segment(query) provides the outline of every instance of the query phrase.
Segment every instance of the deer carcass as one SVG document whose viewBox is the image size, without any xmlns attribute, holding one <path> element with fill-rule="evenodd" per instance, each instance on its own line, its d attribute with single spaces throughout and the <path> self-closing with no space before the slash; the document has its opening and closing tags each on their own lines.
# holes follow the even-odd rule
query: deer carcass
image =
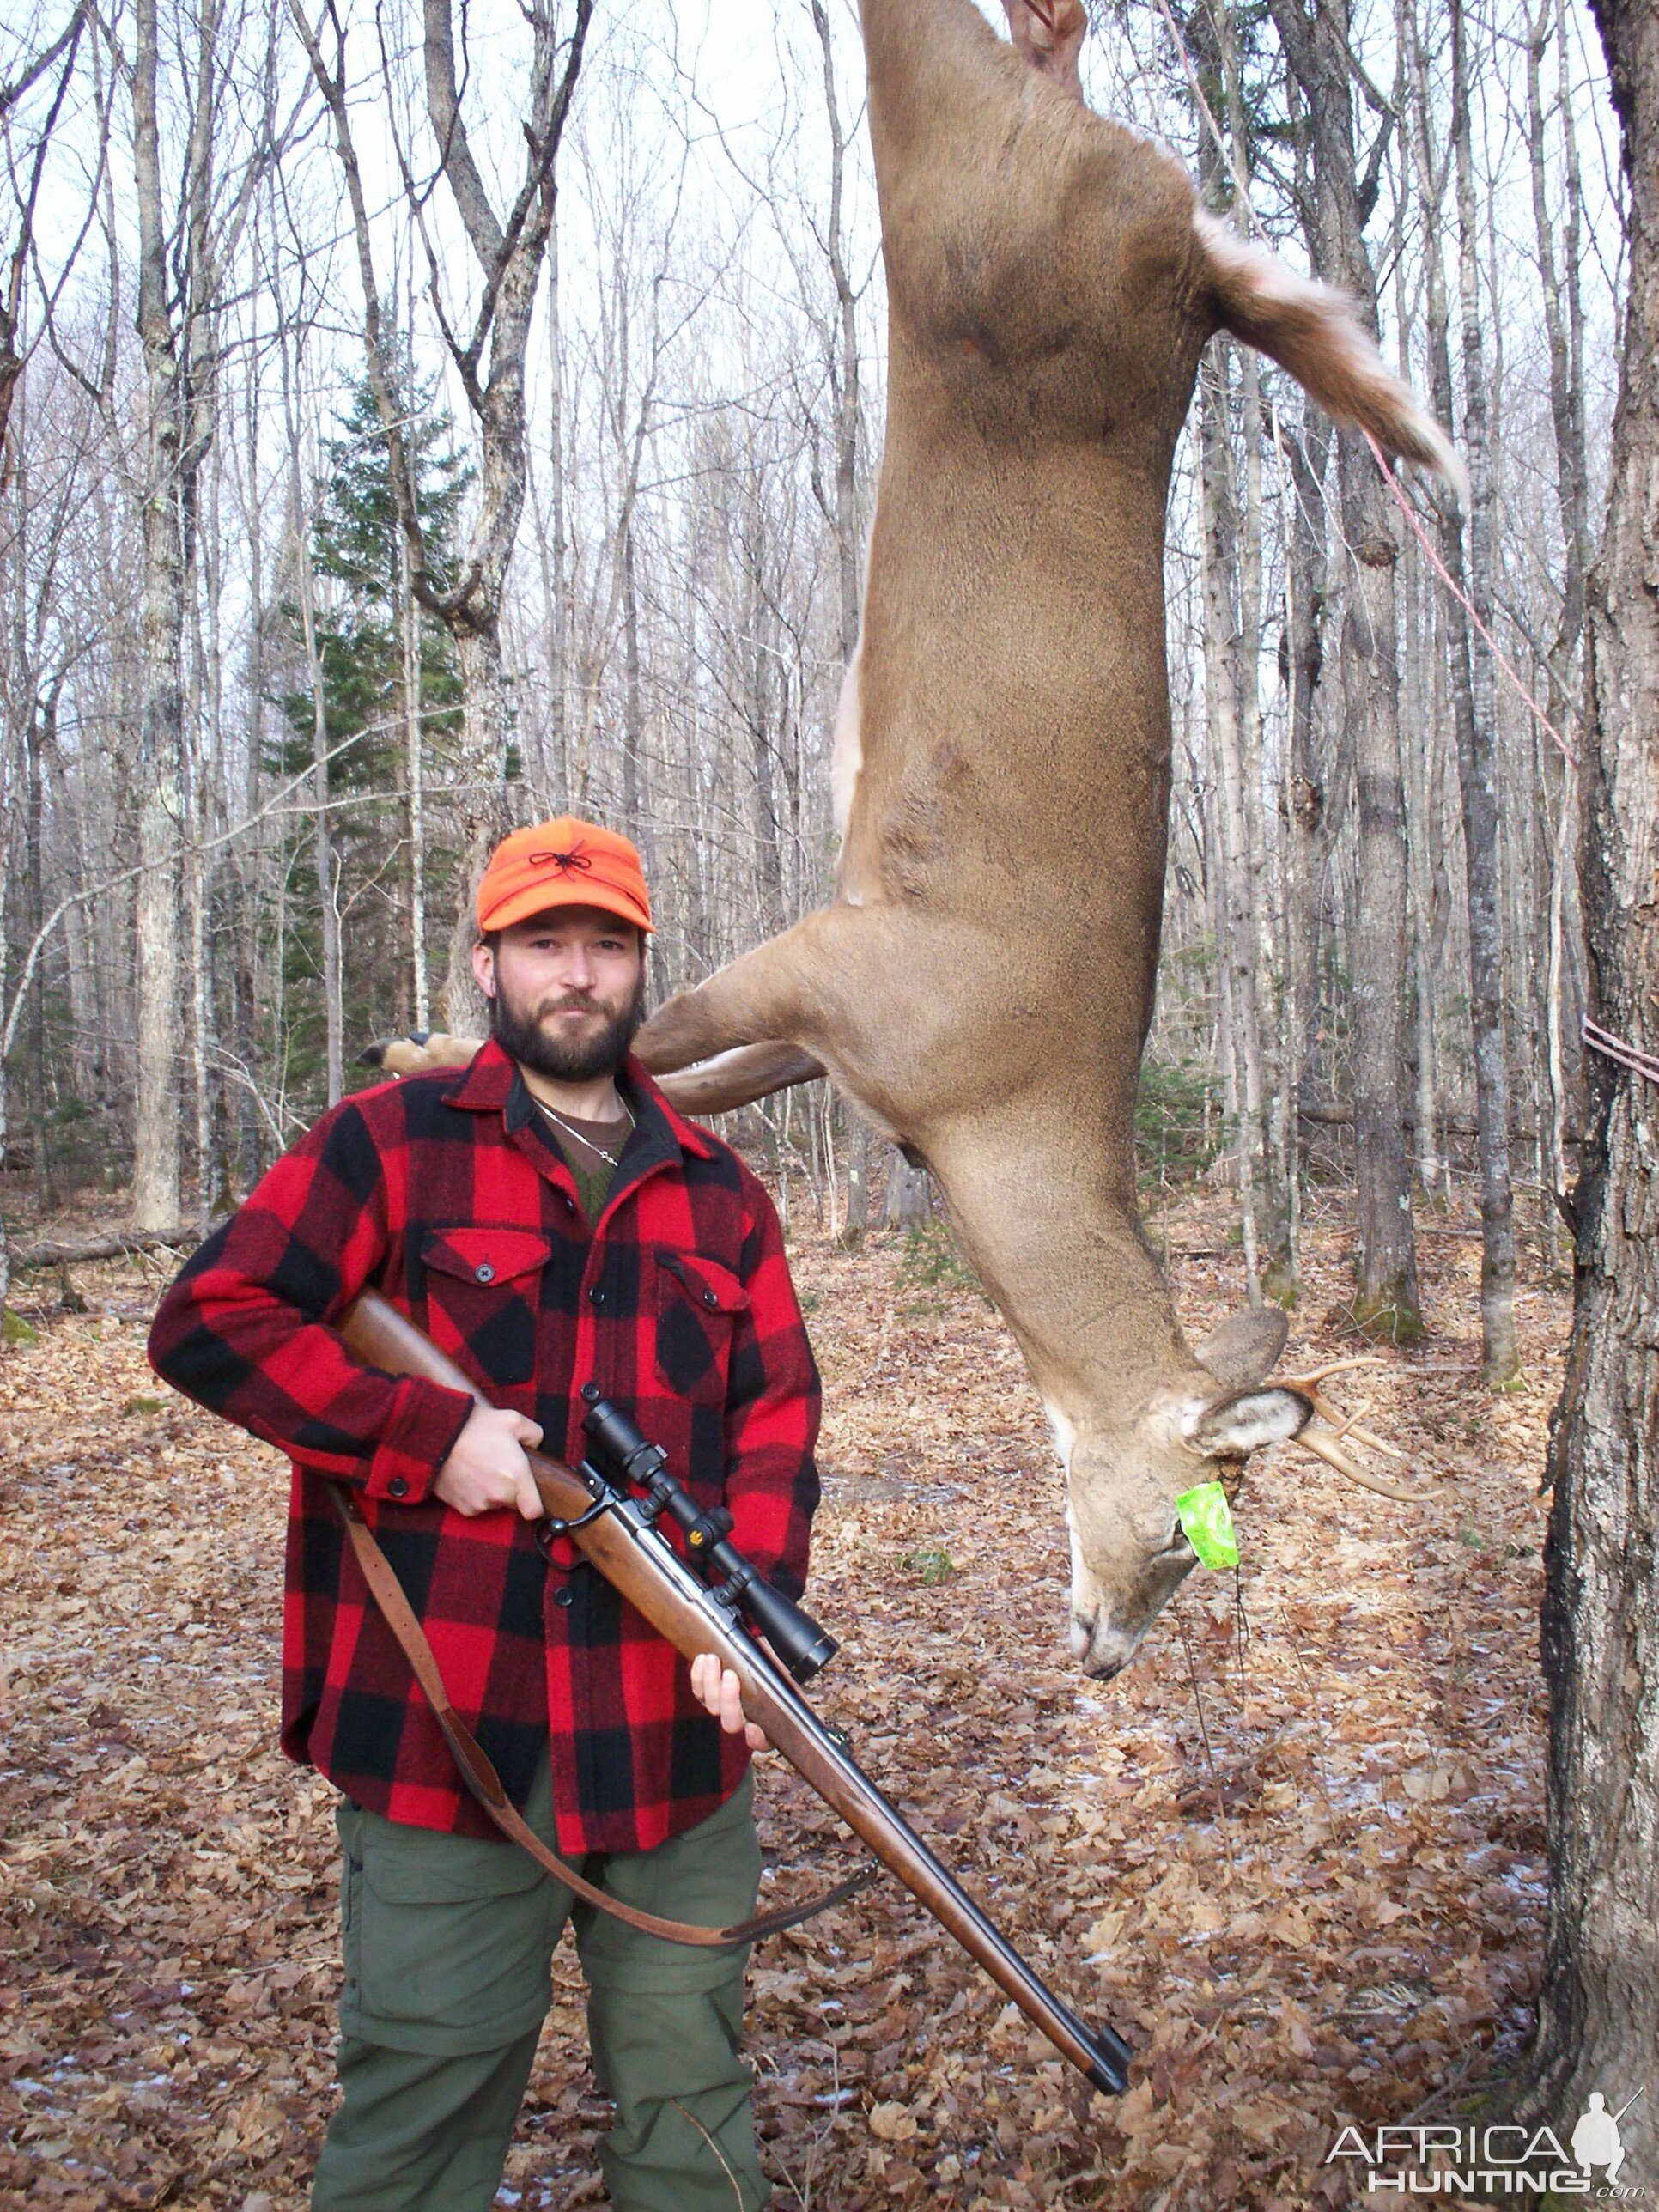
<svg viewBox="0 0 1659 2212">
<path fill-rule="evenodd" d="M 1076 78 L 1081 0 L 1006 0 L 1014 43 L 1001 40 L 968 0 L 860 0 L 890 312 L 888 417 L 859 646 L 837 710 L 831 785 L 842 845 L 835 901 L 660 1008 L 636 1048 L 686 1111 L 718 1112 L 827 1070 L 878 1126 L 932 1169 L 966 1251 L 1016 1336 L 1041 1394 L 1067 1475 L 1073 1651 L 1091 1675 L 1121 1668 L 1195 1558 L 1176 1518 L 1176 1496 L 1263 1444 L 1301 1432 L 1315 1410 L 1309 1391 L 1267 1382 L 1286 1335 L 1283 1315 L 1241 1313 L 1196 1352 L 1187 1345 L 1139 1221 L 1132 1116 L 1158 953 L 1170 761 L 1163 569 L 1166 488 L 1201 348 L 1223 328 L 1273 356 L 1322 404 L 1396 453 L 1456 477 L 1449 446 L 1378 356 L 1344 299 L 1247 245 L 1201 210 L 1188 176 L 1164 152 L 1084 106 Z"/>
<path fill-rule="evenodd" d="M 969 0 L 861 0 L 889 306 L 889 410 L 859 646 L 837 712 L 831 781 L 842 846 L 835 902 L 660 1008 L 638 1040 L 646 1064 L 664 1073 L 725 1055 L 674 1087 L 678 1102 L 710 1112 L 823 1069 L 934 1173 L 961 1240 L 1030 1365 L 1067 1472 L 1073 1652 L 1093 1675 L 1121 1668 L 1193 1561 L 1174 1499 L 1224 1463 L 1304 1428 L 1312 1407 L 1304 1392 L 1264 1385 L 1285 1340 L 1282 1316 L 1242 1314 L 1196 1353 L 1187 1346 L 1138 1219 L 1132 1115 L 1157 967 L 1170 772 L 1162 553 L 1170 466 L 1204 343 L 1222 328 L 1272 355 L 1324 404 L 1404 456 L 1456 476 L 1447 441 L 1385 367 L 1343 300 L 1238 239 L 1201 210 L 1187 174 L 1155 146 L 1085 107 L 1076 86 L 1080 0 L 1006 0 L 1015 43 L 1000 40 Z"/>
</svg>

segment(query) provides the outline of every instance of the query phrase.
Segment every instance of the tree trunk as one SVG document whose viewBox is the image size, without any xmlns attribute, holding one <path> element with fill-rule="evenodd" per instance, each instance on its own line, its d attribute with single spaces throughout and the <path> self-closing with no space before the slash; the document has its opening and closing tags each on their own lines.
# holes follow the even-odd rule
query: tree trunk
<svg viewBox="0 0 1659 2212">
<path fill-rule="evenodd" d="M 1659 1164 L 1652 1142 L 1655 1085 L 1611 1058 L 1589 1054 L 1590 1119 L 1577 1190 L 1577 1297 L 1566 1381 L 1553 1431 L 1542 1648 L 1551 1706 L 1547 1796 L 1552 1887 L 1538 2030 L 1522 2108 L 1569 2130 L 1595 2089 L 1613 2110 L 1637 2097 L 1621 2123 L 1630 2182 L 1651 2186 L 1659 2177 L 1659 1356 L 1652 1317 L 1659 1310 Z M 1659 1055 L 1659 919 L 1651 892 L 1659 860 L 1659 610 L 1650 581 L 1659 565 L 1659 12 L 1642 0 L 1594 0 L 1622 131 L 1624 170 L 1630 194 L 1628 291 L 1604 551 L 1589 585 L 1589 690 L 1581 879 L 1590 954 L 1590 1013 L 1606 1030 L 1648 1055 Z"/>
<path fill-rule="evenodd" d="M 549 239 L 549 385 L 551 528 L 543 557 L 550 564 L 549 672 L 558 810 L 568 805 L 569 777 L 568 714 L 568 629 L 567 611 L 568 532 L 563 439 L 562 373 L 558 226 L 556 204 Z"/>
<path fill-rule="evenodd" d="M 840 1240 L 844 1249 L 856 1250 L 861 1244 L 869 1227 L 870 1201 L 871 1133 L 867 1124 L 855 1109 L 849 1109 L 847 1152 L 848 1200 Z"/>
<path fill-rule="evenodd" d="M 1252 1305 L 1261 1304 L 1256 1172 L 1262 1091 L 1256 991 L 1257 938 L 1250 888 L 1250 855 L 1242 753 L 1239 620 L 1231 588 L 1238 558 L 1236 507 L 1231 460 L 1224 356 L 1213 348 L 1200 370 L 1201 577 L 1206 611 L 1205 666 L 1209 728 L 1217 769 L 1219 876 L 1217 906 L 1230 1020 L 1229 1097 L 1233 1125 L 1247 1291 Z"/>
<path fill-rule="evenodd" d="M 1534 219 L 1539 254 L 1544 327 L 1548 346 L 1557 496 L 1564 546 L 1561 611 L 1554 641 L 1547 656 L 1551 719 L 1573 744 L 1583 724 L 1585 569 L 1590 550 L 1589 477 L 1583 392 L 1583 307 L 1580 270 L 1583 196 L 1571 88 L 1571 59 L 1564 0 L 1541 0 L 1528 40 L 1528 140 Z M 1541 1012 L 1547 1106 L 1540 1103 L 1539 1121 L 1547 1132 L 1542 1174 L 1544 1235 L 1552 1261 L 1565 1268 L 1563 1224 L 1558 1207 L 1567 1187 L 1560 1133 L 1567 1113 L 1567 1037 L 1571 1035 L 1576 1060 L 1578 994 L 1566 986 L 1565 908 L 1569 872 L 1563 860 L 1577 833 L 1577 778 L 1540 732 L 1542 787 L 1559 811 L 1553 839 L 1547 839 L 1549 927 Z M 1551 33 L 1553 14 L 1563 162 L 1556 195 L 1561 211 L 1560 276 L 1558 267 L 1547 165 L 1541 63 Z"/>
<path fill-rule="evenodd" d="M 1485 640 L 1471 635 L 1460 604 L 1450 609 L 1457 744 L 1464 836 L 1483 1251 L 1480 1297 L 1485 1378 L 1490 1384 L 1509 1382 L 1520 1369 L 1514 1316 L 1515 1259 L 1509 1140 L 1510 1091 L 1504 1000 L 1495 679 Z M 1492 501 L 1487 434 L 1487 408 L 1475 242 L 1475 198 L 1462 0 L 1452 0 L 1452 124 L 1455 155 L 1465 406 L 1464 437 L 1472 485 L 1472 509 L 1468 520 L 1468 582 L 1472 605 L 1490 629 Z M 1453 576 L 1462 576 L 1461 544 L 1455 527 L 1444 531 Z"/>
<path fill-rule="evenodd" d="M 1270 1219 L 1283 1202 L 1273 1192 L 1273 1156 L 1269 1146 L 1261 1012 L 1267 949 L 1274 940 L 1267 878 L 1268 840 L 1263 811 L 1262 721 L 1260 683 L 1263 622 L 1263 546 L 1261 356 L 1249 347 L 1236 349 L 1239 376 L 1243 489 L 1242 507 L 1234 490 L 1239 643 L 1234 661 L 1241 760 L 1239 822 L 1230 841 L 1242 857 L 1245 909 L 1249 916 L 1249 976 L 1245 1091 L 1253 1158 L 1261 1164 L 1262 1203 Z M 1248 228 L 1251 188 L 1249 136 L 1234 10 L 1230 4 L 1215 11 L 1218 47 L 1226 100 L 1232 172 L 1247 199 L 1237 220 Z M 1256 1298 L 1257 1265 L 1252 1257 L 1249 1268 L 1252 1301 Z M 1220 349 L 1223 360 L 1231 360 L 1236 350 L 1229 345 Z"/>
<path fill-rule="evenodd" d="M 824 246 L 836 300 L 835 317 L 825 326 L 828 376 L 835 408 L 835 490 L 832 519 L 836 556 L 838 633 L 842 671 L 849 666 L 856 653 L 860 627 L 861 539 L 858 493 L 858 462 L 862 428 L 861 363 L 858 343 L 855 291 L 847 261 L 844 214 L 847 148 L 836 83 L 832 30 L 824 0 L 810 0 L 811 18 L 822 56 L 823 97 L 830 154 L 830 192 Z M 873 1149 L 870 1129 L 856 1109 L 847 1110 L 847 1206 L 839 1239 L 845 1249 L 857 1249 L 869 1229 Z M 901 1164 L 896 1152 L 890 1168 L 890 1180 Z"/>
<path fill-rule="evenodd" d="M 1322 888 L 1328 878 L 1328 826 L 1325 790 L 1317 753 L 1316 711 L 1322 669 L 1322 628 L 1327 576 L 1322 504 L 1329 436 L 1307 402 L 1300 427 L 1280 443 L 1288 461 L 1292 497 L 1281 671 L 1289 692 L 1289 756 L 1286 802 L 1286 878 L 1289 1018 L 1285 1045 L 1291 1064 L 1285 1083 L 1291 1102 L 1287 1141 L 1291 1148 L 1291 1177 L 1299 1182 L 1295 1111 L 1317 1080 L 1314 1042 L 1321 1030 L 1319 1010 Z M 1287 1228 L 1286 1258 L 1292 1289 L 1299 1279 L 1299 1257 Z M 1299 1191 L 1286 1193 L 1287 1215 L 1299 1206 Z"/>
<path fill-rule="evenodd" d="M 1343 686 L 1354 752 L 1358 843 L 1357 924 L 1350 952 L 1355 1023 L 1354 1080 L 1358 1267 L 1355 1317 L 1361 1326 L 1408 1341 L 1421 1331 L 1405 1116 L 1404 996 L 1407 976 L 1407 877 L 1404 805 L 1399 741 L 1395 586 L 1399 546 L 1390 505 L 1365 444 L 1345 432 L 1337 439 L 1340 515 L 1350 560 L 1343 632 Z M 1313 256 L 1318 274 L 1350 289 L 1369 328 L 1377 328 L 1376 282 L 1363 233 L 1376 188 L 1363 171 L 1354 125 L 1347 0 L 1324 0 L 1310 9 L 1300 0 L 1273 0 L 1273 16 L 1308 110 L 1314 153 Z"/>
<path fill-rule="evenodd" d="M 1510 1105 L 1501 943 L 1496 706 L 1486 648 L 1473 637 L 1462 602 L 1449 595 L 1443 612 L 1450 652 L 1452 706 L 1462 799 L 1483 1246 L 1481 1296 L 1484 1373 L 1488 1383 L 1507 1382 L 1519 1371 L 1514 1314 L 1515 1253 L 1509 1143 Z M 1470 516 L 1468 579 L 1473 603 L 1488 620 L 1490 537 L 1486 395 L 1473 236 L 1474 188 L 1461 3 L 1454 0 L 1452 122 L 1455 151 L 1465 391 L 1465 437 L 1480 528 Z M 1413 18 L 1408 38 L 1413 87 L 1413 133 L 1425 239 L 1431 398 L 1443 422 L 1453 420 L 1449 310 L 1440 248 L 1440 180 L 1435 176 L 1425 70 Z M 1464 532 L 1453 500 L 1439 495 L 1443 560 L 1457 585 L 1465 584 Z"/>
<path fill-rule="evenodd" d="M 78 903 L 65 909 L 63 921 L 70 1019 L 69 1088 L 82 1100 L 102 1093 L 104 1087 L 104 1054 L 100 1043 L 108 1020 L 104 1010 L 106 979 L 93 952 L 85 907 Z M 62 749 L 55 744 L 43 755 L 43 766 L 73 890 L 83 892 L 88 881 L 84 832 L 84 785 L 77 793 L 66 773 Z"/>
<path fill-rule="evenodd" d="M 623 690 L 623 826 L 626 835 L 643 852 L 645 840 L 641 769 L 643 739 L 643 715 L 641 673 L 640 635 L 634 510 L 631 502 L 625 510 L 621 533 L 624 683 Z"/>
<path fill-rule="evenodd" d="M 260 890 L 258 842 L 244 839 L 232 863 L 240 868 L 232 986 L 232 1031 L 242 1079 L 237 1083 L 237 1171 L 243 1191 L 249 1190 L 263 1171 L 267 1158 L 266 1127 L 260 1114 L 255 1073 L 259 1056 Z M 258 617 L 250 623 L 248 650 L 247 730 L 242 801 L 245 818 L 252 821 L 259 810 L 264 769 L 264 626 Z M 249 546 L 251 605 L 256 611 L 264 609 L 262 536 L 256 517 L 261 364 L 256 359 L 251 366 L 245 425 L 247 481 L 243 492 L 243 518 Z"/>
<path fill-rule="evenodd" d="M 0 720 L 0 809 L 9 819 L 14 796 L 15 768 L 14 755 L 16 734 L 10 716 Z M 10 1004 L 8 920 L 9 870 L 0 865 L 0 1009 Z M 9 1080 L 5 1054 L 0 1051 L 0 1172 L 7 1166 L 9 1127 Z M 0 1210 L 0 1317 L 8 1310 L 12 1275 L 11 1249 L 3 1210 Z"/>
<path fill-rule="evenodd" d="M 504 769 L 512 715 L 497 626 L 492 622 L 487 628 L 453 630 L 464 695 L 462 745 L 459 779 L 464 789 L 455 811 L 461 861 L 459 902 L 452 930 L 443 997 L 445 1028 L 454 1036 L 482 1035 L 488 1024 L 488 1009 L 472 972 L 470 952 L 476 939 L 475 893 L 489 854 L 506 828 Z"/>
<path fill-rule="evenodd" d="M 890 1154 L 883 1220 L 886 1228 L 912 1228 L 929 1218 L 932 1211 L 930 1179 L 927 1169 L 913 1165 L 896 1147 Z"/>
<path fill-rule="evenodd" d="M 44 799 L 43 753 L 54 738 L 58 699 L 55 687 L 31 714 L 27 725 L 26 753 L 25 868 L 27 886 L 26 925 L 30 940 L 40 932 L 45 919 L 42 864 Z M 47 1123 L 48 1087 L 46 1036 L 46 995 L 43 979 L 38 980 L 31 994 L 28 1022 L 28 1114 L 37 1210 L 43 1218 L 55 1208 L 58 1196 L 52 1176 Z"/>
<path fill-rule="evenodd" d="M 422 647 L 422 612 L 410 588 L 407 543 L 399 534 L 398 609 L 401 627 L 408 845 L 407 896 L 412 1023 L 416 1031 L 424 1032 L 431 1027 L 427 967 L 426 841 L 424 742 L 424 683 Z"/>
<path fill-rule="evenodd" d="M 162 217 L 157 91 L 157 0 L 138 0 L 132 100 L 140 246 L 138 324 L 148 386 L 143 514 L 143 697 L 139 775 L 137 962 L 137 1073 L 132 1190 L 132 1224 L 140 1229 L 172 1224 L 182 1217 L 180 950 L 181 870 L 182 653 L 185 577 L 181 520 L 182 404 L 177 343 L 168 307 L 169 275 Z"/>
<path fill-rule="evenodd" d="M 310 553 L 310 526 L 300 490 L 301 455 L 297 441 L 292 456 L 295 472 L 295 527 L 301 586 L 302 634 L 312 699 L 313 782 L 313 866 L 319 902 L 325 1025 L 325 1066 L 328 1106 L 337 1103 L 343 1091 L 343 1038 L 341 933 L 330 811 L 331 782 L 325 675 L 318 635 L 314 571 Z"/>
</svg>

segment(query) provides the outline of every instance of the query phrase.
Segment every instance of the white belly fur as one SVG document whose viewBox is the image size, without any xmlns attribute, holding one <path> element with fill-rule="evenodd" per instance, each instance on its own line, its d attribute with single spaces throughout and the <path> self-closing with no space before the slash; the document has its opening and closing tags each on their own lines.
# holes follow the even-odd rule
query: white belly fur
<svg viewBox="0 0 1659 2212">
<path fill-rule="evenodd" d="M 830 784 L 833 817 L 838 839 L 845 841 L 859 775 L 863 763 L 860 672 L 862 637 L 842 677 L 835 719 L 830 767 Z"/>
</svg>

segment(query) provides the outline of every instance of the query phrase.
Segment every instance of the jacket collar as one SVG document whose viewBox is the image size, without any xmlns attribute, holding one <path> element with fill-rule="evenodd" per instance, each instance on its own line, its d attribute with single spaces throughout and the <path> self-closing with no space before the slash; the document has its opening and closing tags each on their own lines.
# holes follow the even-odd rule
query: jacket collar
<svg viewBox="0 0 1659 2212">
<path fill-rule="evenodd" d="M 629 1053 L 622 1073 L 637 1122 L 634 1140 L 641 1139 L 653 1154 L 665 1154 L 675 1148 L 702 1159 L 714 1158 L 714 1140 L 674 1109 L 636 1054 Z M 524 1125 L 533 1115 L 533 1104 L 516 1065 L 493 1037 L 487 1039 L 465 1069 L 447 1103 L 470 1111 L 501 1110 L 509 1131 Z"/>
</svg>

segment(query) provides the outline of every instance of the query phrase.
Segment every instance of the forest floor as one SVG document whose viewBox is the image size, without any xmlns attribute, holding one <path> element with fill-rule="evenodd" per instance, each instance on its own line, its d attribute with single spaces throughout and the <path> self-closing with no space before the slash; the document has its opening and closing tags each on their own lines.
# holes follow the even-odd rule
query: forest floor
<svg viewBox="0 0 1659 2212">
<path fill-rule="evenodd" d="M 1048 1431 L 1008 1334 L 940 1237 L 878 1239 L 855 1258 L 804 1237 L 792 1255 L 827 1386 L 812 1606 L 843 1644 L 814 1697 L 1054 1987 L 1136 2046 L 1129 2094 L 1096 2100 L 892 1883 L 762 1947 L 750 1972 L 750 2048 L 779 2212 L 858 2212 L 866 2207 L 1301 2208 L 1349 2202 L 1357 2168 L 1328 2158 L 1345 2124 L 1400 2124 L 1462 2098 L 1523 2038 L 1537 1978 L 1544 1905 L 1540 1468 L 1568 1321 L 1567 1297 L 1523 1262 L 1524 1386 L 1495 1397 L 1478 1380 L 1478 1233 L 1457 1217 L 1425 1218 L 1422 1253 L 1432 1336 L 1362 1378 L 1372 1424 L 1409 1448 L 1412 1474 L 1444 1485 L 1433 1504 L 1400 1506 L 1358 1490 L 1292 1449 L 1253 1462 L 1237 1504 L 1244 1642 L 1231 1576 L 1196 1571 L 1120 1680 L 1087 1683 L 1064 1649 L 1066 1541 Z M 7 1675 L 0 1778 L 0 2206 L 298 2212 L 330 2106 L 337 1959 L 331 1790 L 275 1748 L 285 1468 L 274 1454 L 165 1393 L 143 1364 L 143 1339 L 163 1270 L 134 1264 L 78 1270 L 87 1315 L 61 1315 L 50 1277 L 19 1285 L 40 1337 L 0 1356 L 0 1650 Z M 592 2147 L 605 2113 L 586 2066 L 580 1979 L 568 1948 L 500 2203 L 532 2212 L 602 2203 Z M 800 1894 L 850 1860 L 837 1825 L 779 1760 L 763 1760 L 769 1899 Z M 1241 1272 L 1219 1197 L 1185 1199 L 1163 1223 L 1182 1318 L 1198 1334 L 1233 1304 Z M 1312 1224 L 1290 1370 L 1354 1351 L 1340 1319 L 1352 1239 L 1336 1213 Z"/>
</svg>

